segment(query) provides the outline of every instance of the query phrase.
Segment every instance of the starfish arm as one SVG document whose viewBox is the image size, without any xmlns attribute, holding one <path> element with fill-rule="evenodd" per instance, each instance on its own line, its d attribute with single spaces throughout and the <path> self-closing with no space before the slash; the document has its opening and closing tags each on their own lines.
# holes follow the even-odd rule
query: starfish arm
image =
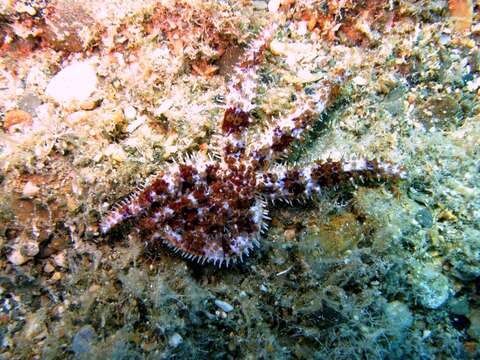
<svg viewBox="0 0 480 360">
<path fill-rule="evenodd" d="M 222 132 L 224 136 L 221 141 L 220 147 L 223 151 L 224 158 L 229 158 L 238 159 L 244 155 L 246 146 L 244 139 L 246 134 L 247 129 L 251 123 L 251 119 L 249 113 L 255 106 L 253 102 L 256 97 L 259 77 L 258 72 L 260 64 L 278 26 L 278 23 L 272 21 L 258 36 L 249 46 L 238 65 L 234 69 L 232 78 L 227 86 L 227 94 L 225 99 L 226 107 L 221 127 Z"/>
<path fill-rule="evenodd" d="M 325 161 L 319 160 L 308 166 L 302 167 L 295 167 L 262 174 L 259 178 L 259 185 L 260 191 L 266 198 L 271 200 L 280 199 L 293 200 L 311 196 L 316 193 L 320 193 L 323 188 L 344 184 L 353 181 L 359 181 L 372 184 L 391 181 L 396 181 L 405 178 L 406 175 L 403 169 L 390 163 L 380 161 L 375 159 L 371 160 L 366 159 L 344 160 L 334 161 L 330 159 Z"/>
<path fill-rule="evenodd" d="M 268 128 L 249 148 L 247 156 L 258 168 L 264 168 L 270 163 L 288 154 L 290 148 L 293 142 L 301 139 L 319 117 L 322 112 L 329 106 L 337 91 L 342 78 L 335 81 L 325 80 L 321 90 L 314 95 L 298 99 L 291 113 L 274 120 L 273 125 Z"/>
</svg>

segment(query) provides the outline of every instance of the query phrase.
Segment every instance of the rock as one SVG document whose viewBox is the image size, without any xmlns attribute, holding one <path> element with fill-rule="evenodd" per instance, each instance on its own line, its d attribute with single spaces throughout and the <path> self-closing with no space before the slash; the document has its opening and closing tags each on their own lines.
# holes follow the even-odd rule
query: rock
<svg viewBox="0 0 480 360">
<path fill-rule="evenodd" d="M 44 269 L 43 267 L 44 272 L 48 273 L 52 273 L 55 269 L 53 265 L 49 262 L 47 262 L 44 267 Z"/>
<path fill-rule="evenodd" d="M 32 197 L 36 195 L 39 192 L 40 188 L 30 181 L 28 181 L 25 185 L 22 192 L 22 196 L 27 197 Z"/>
<path fill-rule="evenodd" d="M 421 208 L 415 215 L 415 219 L 419 224 L 421 226 L 424 228 L 431 228 L 433 224 L 433 218 L 430 211 L 429 210 L 425 208 Z"/>
<path fill-rule="evenodd" d="M 468 300 L 465 296 L 460 298 L 453 298 L 449 299 L 448 304 L 447 302 L 448 311 L 453 314 L 458 315 L 466 315 L 468 314 L 470 310 Z"/>
<path fill-rule="evenodd" d="M 129 105 L 127 105 L 123 110 L 125 118 L 130 121 L 135 120 L 136 116 L 136 110 L 133 106 Z"/>
<path fill-rule="evenodd" d="M 81 103 L 80 104 L 80 108 L 87 111 L 95 109 L 101 102 L 102 101 L 88 100 Z"/>
<path fill-rule="evenodd" d="M 39 246 L 37 242 L 33 241 L 26 241 L 21 244 L 20 249 L 20 253 L 24 256 L 29 257 L 33 257 L 37 255 L 39 251 Z"/>
<path fill-rule="evenodd" d="M 57 272 L 54 273 L 49 280 L 52 284 L 53 283 L 60 281 L 63 277 L 62 273 L 57 271 Z"/>
<path fill-rule="evenodd" d="M 111 144 L 105 149 L 104 154 L 108 157 L 109 157 L 113 160 L 120 163 L 125 161 L 126 160 L 128 156 L 127 154 L 120 145 L 116 144 Z"/>
<path fill-rule="evenodd" d="M 228 303 L 225 302 L 217 299 L 216 301 L 215 299 L 215 305 L 222 309 L 223 311 L 227 313 L 233 311 L 233 306 Z"/>
<path fill-rule="evenodd" d="M 440 272 L 441 271 L 434 266 L 429 264 L 421 264 L 413 269 L 412 274 L 412 285 L 415 296 L 421 305 L 429 309 L 436 309 L 443 305 L 448 299 L 452 291 L 448 278 Z"/>
<path fill-rule="evenodd" d="M 432 96 L 422 103 L 418 104 L 416 111 L 416 115 L 419 121 L 422 123 L 426 130 L 429 130 L 433 128 L 443 130 L 447 130 L 460 124 L 460 119 L 463 115 L 462 107 L 455 97 L 451 95 L 438 95 L 436 96 Z"/>
<path fill-rule="evenodd" d="M 41 99 L 35 95 L 31 93 L 28 93 L 19 99 L 18 104 L 19 108 L 24 111 L 30 114 L 36 114 L 36 110 L 42 103 Z"/>
<path fill-rule="evenodd" d="M 464 230 L 462 240 L 451 252 L 449 256 L 455 272 L 455 276 L 463 280 L 471 281 L 480 276 L 480 231 L 471 227 L 469 227 Z"/>
<path fill-rule="evenodd" d="M 413 316 L 409 308 L 405 303 L 398 301 L 393 301 L 386 304 L 384 309 L 384 313 L 387 321 L 393 331 L 396 332 L 401 331 L 408 328 L 412 326 L 413 322 Z"/>
<path fill-rule="evenodd" d="M 72 349 L 76 356 L 78 356 L 89 353 L 91 352 L 93 343 L 96 339 L 97 335 L 94 329 L 91 325 L 86 325 L 79 329 L 79 330 L 74 336 L 72 343 Z"/>
<path fill-rule="evenodd" d="M 479 341 L 480 339 L 480 310 L 476 309 L 474 310 L 473 310 L 469 313 L 468 318 L 470 322 L 470 326 L 468 332 L 469 335 L 477 341 Z"/>
<path fill-rule="evenodd" d="M 45 41 L 49 47 L 57 51 L 74 52 L 79 52 L 86 49 L 97 37 L 98 29 L 99 25 L 95 20 L 93 15 L 89 6 L 80 1 L 72 0 L 56 0 L 49 3 L 53 11 L 48 11 L 45 15 L 46 25 L 43 36 Z"/>
<path fill-rule="evenodd" d="M 360 76 L 357 76 L 353 78 L 353 82 L 357 85 L 360 86 L 364 86 L 368 84 L 368 81 L 364 78 Z"/>
<path fill-rule="evenodd" d="M 45 331 L 45 315 L 44 310 L 41 309 L 33 313 L 28 314 L 26 317 L 26 321 L 25 325 L 23 329 L 23 334 L 26 338 L 30 339 L 34 337 L 39 335 Z"/>
<path fill-rule="evenodd" d="M 268 6 L 266 1 L 253 1 L 253 3 L 252 4 L 254 9 L 259 10 L 264 10 L 268 9 Z"/>
<path fill-rule="evenodd" d="M 61 252 L 54 256 L 54 261 L 55 265 L 62 268 L 66 268 L 66 258 L 64 252 Z"/>
<path fill-rule="evenodd" d="M 278 10 L 280 6 L 281 2 L 280 0 L 270 0 L 268 3 L 268 8 L 269 12 L 274 13 L 276 13 Z"/>
<path fill-rule="evenodd" d="M 87 61 L 72 64 L 68 66 L 55 75 L 50 81 L 45 91 L 45 93 L 59 103 L 66 106 L 71 105 L 72 102 L 77 102 L 79 103 L 86 102 L 95 89 L 97 84 L 97 78 L 95 70 L 91 64 Z"/>
<path fill-rule="evenodd" d="M 287 241 L 291 241 L 295 239 L 296 235 L 296 230 L 294 229 L 288 229 L 284 231 L 284 236 Z"/>
<path fill-rule="evenodd" d="M 272 40 L 269 46 L 271 53 L 276 56 L 286 55 L 287 53 L 287 45 L 275 39 L 273 40 Z"/>
<path fill-rule="evenodd" d="M 30 258 L 23 255 L 21 253 L 19 249 L 14 249 L 8 257 L 8 261 L 13 264 L 16 265 L 22 265 L 28 261 L 30 260 Z"/>
<path fill-rule="evenodd" d="M 170 346 L 174 347 L 174 348 L 181 344 L 183 342 L 183 338 L 178 333 L 174 333 L 170 338 L 168 342 Z"/>
<path fill-rule="evenodd" d="M 13 126 L 22 124 L 23 125 L 31 125 L 32 123 L 32 117 L 28 112 L 21 110 L 9 110 L 5 115 L 4 124 L 4 128 L 8 130 Z"/>
</svg>

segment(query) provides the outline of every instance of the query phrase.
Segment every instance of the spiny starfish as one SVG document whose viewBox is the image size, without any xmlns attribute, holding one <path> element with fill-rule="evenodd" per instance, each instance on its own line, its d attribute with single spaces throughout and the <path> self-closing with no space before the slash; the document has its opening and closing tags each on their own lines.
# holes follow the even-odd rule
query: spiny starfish
<svg viewBox="0 0 480 360">
<path fill-rule="evenodd" d="M 403 170 L 392 165 L 375 160 L 360 159 L 352 160 L 318 160 L 307 166 L 267 170 L 270 164 L 288 153 L 291 144 L 302 137 L 322 111 L 327 107 L 333 90 L 341 82 L 341 78 L 325 80 L 321 90 L 314 95 L 299 96 L 294 111 L 275 121 L 261 134 L 255 133 L 253 141 L 247 143 L 248 130 L 252 122 L 251 112 L 255 107 L 254 102 L 259 77 L 258 72 L 266 51 L 278 26 L 274 22 L 264 29 L 246 52 L 234 72 L 225 101 L 225 111 L 221 127 L 220 154 L 217 159 L 199 154 L 179 163 L 175 163 L 159 173 L 125 200 L 119 203 L 103 218 L 100 227 L 103 234 L 127 219 L 136 219 L 136 225 L 144 237 L 153 242 L 160 241 L 189 258 L 202 262 L 212 262 L 216 265 L 235 263 L 250 252 L 258 242 L 262 231 L 267 229 L 267 205 L 278 198 L 288 201 L 310 197 L 321 192 L 323 188 L 352 180 L 382 181 L 404 177 Z"/>
</svg>

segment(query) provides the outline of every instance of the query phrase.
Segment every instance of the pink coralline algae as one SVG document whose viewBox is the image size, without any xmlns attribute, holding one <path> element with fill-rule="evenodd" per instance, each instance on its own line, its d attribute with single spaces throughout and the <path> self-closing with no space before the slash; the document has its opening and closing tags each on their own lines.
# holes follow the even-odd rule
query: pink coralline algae
<svg viewBox="0 0 480 360">
<path fill-rule="evenodd" d="M 219 266 L 235 263 L 247 255 L 258 244 L 261 233 L 268 227 L 268 205 L 278 199 L 290 201 L 312 197 L 326 187 L 356 180 L 375 182 L 399 179 L 405 175 L 401 169 L 388 163 L 368 159 L 315 161 L 308 166 L 268 169 L 270 164 L 287 154 L 293 142 L 300 139 L 327 105 L 341 79 L 329 79 L 315 95 L 300 96 L 292 112 L 275 121 L 252 142 L 246 143 L 247 133 L 252 124 L 251 112 L 255 107 L 254 102 L 259 77 L 258 70 L 277 27 L 275 23 L 263 30 L 244 55 L 234 72 L 225 101 L 225 110 L 222 124 L 221 153 L 218 159 L 199 154 L 181 163 L 175 163 L 157 174 L 140 189 L 118 204 L 103 218 L 100 227 L 103 234 L 128 219 L 135 219 L 135 224 L 142 237 L 152 242 L 161 242 L 188 258 L 202 263 L 211 262 Z"/>
</svg>

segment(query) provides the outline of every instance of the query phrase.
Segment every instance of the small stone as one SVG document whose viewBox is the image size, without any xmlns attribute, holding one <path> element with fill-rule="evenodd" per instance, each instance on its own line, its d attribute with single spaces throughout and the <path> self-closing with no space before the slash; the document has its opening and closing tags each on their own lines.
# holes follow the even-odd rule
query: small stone
<svg viewBox="0 0 480 360">
<path fill-rule="evenodd" d="M 252 4 L 254 9 L 259 10 L 265 10 L 269 7 L 268 6 L 266 1 L 253 1 L 253 3 Z"/>
<path fill-rule="evenodd" d="M 227 313 L 233 311 L 233 306 L 228 303 L 217 299 L 216 301 L 215 299 L 215 305 L 216 305 L 225 312 Z"/>
<path fill-rule="evenodd" d="M 105 153 L 105 155 L 109 157 L 113 160 L 117 162 L 124 162 L 127 158 L 127 154 L 120 145 L 116 144 L 111 144 L 106 148 Z"/>
<path fill-rule="evenodd" d="M 61 252 L 56 255 L 55 255 L 53 260 L 54 260 L 55 265 L 62 268 L 66 268 L 66 260 L 65 253 L 63 252 Z"/>
<path fill-rule="evenodd" d="M 465 296 L 460 298 L 452 298 L 448 301 L 447 306 L 450 313 L 457 315 L 466 315 L 468 314 L 470 310 L 468 300 Z"/>
<path fill-rule="evenodd" d="M 4 127 L 9 130 L 11 126 L 23 124 L 24 125 L 31 125 L 32 123 L 32 117 L 28 112 L 21 110 L 10 110 L 5 114 Z"/>
<path fill-rule="evenodd" d="M 425 208 L 421 208 L 417 213 L 416 212 L 415 219 L 419 224 L 421 226 L 424 228 L 431 228 L 433 224 L 433 218 L 429 210 Z"/>
<path fill-rule="evenodd" d="M 276 13 L 278 10 L 280 6 L 281 1 L 279 0 L 270 0 L 268 3 L 268 8 L 269 12 L 274 13 Z"/>
<path fill-rule="evenodd" d="M 23 255 L 21 253 L 19 250 L 20 249 L 14 249 L 8 257 L 9 262 L 15 265 L 22 265 L 28 261 L 30 260 L 30 258 Z"/>
<path fill-rule="evenodd" d="M 39 251 L 39 247 L 37 242 L 33 241 L 26 241 L 21 244 L 20 249 L 20 253 L 24 256 L 29 257 L 33 257 L 37 255 Z"/>
<path fill-rule="evenodd" d="M 156 116 L 160 116 L 161 115 L 168 110 L 173 106 L 173 100 L 171 99 L 166 99 L 157 109 L 156 108 L 154 113 Z"/>
<path fill-rule="evenodd" d="M 136 110 L 133 106 L 129 105 L 127 105 L 124 109 L 124 115 L 127 120 L 131 121 L 135 119 L 136 117 Z"/>
<path fill-rule="evenodd" d="M 398 301 L 393 301 L 386 304 L 384 310 L 387 321 L 390 325 L 393 331 L 400 331 L 408 328 L 412 326 L 413 322 L 413 316 L 410 310 L 406 304 L 402 302 Z"/>
<path fill-rule="evenodd" d="M 412 282 L 414 293 L 421 305 L 429 309 L 436 309 L 443 305 L 448 299 L 452 291 L 448 278 L 444 275 L 434 265 L 424 265 L 422 264 L 415 268 L 412 273 Z"/>
<path fill-rule="evenodd" d="M 92 65 L 88 62 L 79 62 L 68 66 L 55 75 L 50 81 L 45 91 L 45 93 L 59 103 L 67 105 L 74 101 L 82 103 L 81 102 L 86 102 L 95 89 L 97 84 L 97 78 L 96 73 Z"/>
<path fill-rule="evenodd" d="M 146 116 L 140 116 L 140 117 L 133 121 L 127 126 L 126 130 L 128 133 L 132 133 L 146 122 L 147 118 Z"/>
<path fill-rule="evenodd" d="M 294 229 L 288 229 L 284 231 L 284 234 L 285 240 L 290 241 L 294 240 L 296 236 L 296 230 Z"/>
<path fill-rule="evenodd" d="M 22 194 L 25 197 L 32 197 L 36 195 L 39 192 L 40 188 L 30 181 L 28 181 L 25 185 L 23 189 Z"/>
<path fill-rule="evenodd" d="M 91 325 L 86 325 L 79 329 L 79 330 L 75 335 L 72 342 L 72 349 L 76 356 L 78 356 L 89 353 L 91 352 L 93 343 L 96 339 L 97 335 L 94 329 Z"/>
<path fill-rule="evenodd" d="M 51 275 L 50 282 L 54 283 L 60 281 L 62 278 L 63 277 L 61 272 L 55 272 L 52 276 Z"/>
<path fill-rule="evenodd" d="M 479 341 L 480 339 L 480 310 L 476 309 L 474 309 L 469 313 L 468 318 L 470 322 L 470 326 L 468 330 L 468 334 L 477 341 Z"/>
<path fill-rule="evenodd" d="M 353 78 L 353 82 L 357 85 L 359 86 L 363 86 L 367 85 L 368 81 L 364 78 L 360 76 L 355 76 L 357 77 Z"/>
<path fill-rule="evenodd" d="M 30 114 L 36 114 L 36 110 L 42 103 L 41 99 L 35 95 L 31 93 L 27 93 L 19 99 L 18 103 L 18 107 L 22 110 Z"/>
<path fill-rule="evenodd" d="M 175 348 L 183 342 L 183 338 L 177 333 L 175 333 L 170 337 L 169 342 L 168 342 L 171 347 Z"/>
<path fill-rule="evenodd" d="M 83 110 L 92 110 L 96 108 L 100 103 L 102 101 L 88 100 L 87 101 L 83 101 L 80 105 L 80 108 Z"/>
<path fill-rule="evenodd" d="M 45 272 L 49 274 L 53 272 L 55 269 L 53 265 L 49 262 L 47 262 L 44 267 L 43 269 L 44 271 Z"/>
<path fill-rule="evenodd" d="M 281 42 L 277 40 L 272 40 L 270 44 L 270 50 L 272 54 L 276 56 L 285 55 L 287 52 L 287 48 L 286 44 Z"/>
<path fill-rule="evenodd" d="M 40 335 L 45 329 L 45 318 L 43 310 L 38 310 L 37 312 L 28 314 L 26 317 L 26 321 L 25 325 L 23 329 L 23 335 L 27 338 L 31 338 Z"/>
</svg>

